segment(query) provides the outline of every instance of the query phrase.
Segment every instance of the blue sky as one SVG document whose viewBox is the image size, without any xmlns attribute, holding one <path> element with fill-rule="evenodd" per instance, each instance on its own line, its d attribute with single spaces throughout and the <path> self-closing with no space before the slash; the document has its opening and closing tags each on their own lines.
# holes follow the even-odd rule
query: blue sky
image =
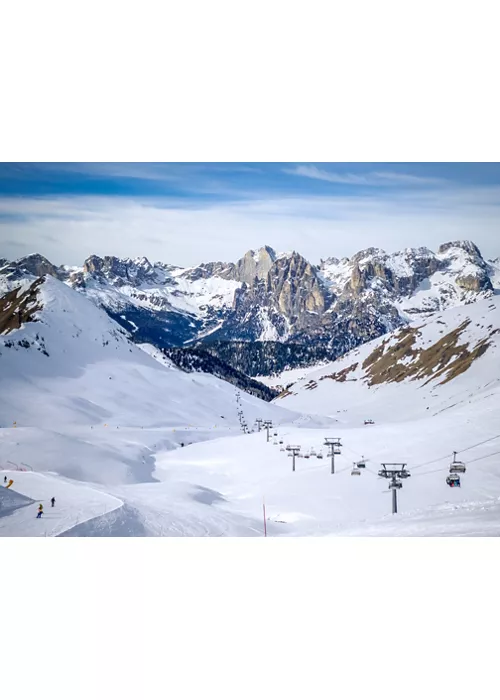
<svg viewBox="0 0 500 700">
<path fill-rule="evenodd" d="M 14 259 L 30 252 L 41 252 L 56 263 L 81 264 L 91 253 L 146 257 L 182 265 L 193 265 L 206 260 L 235 260 L 248 249 L 268 244 L 279 250 L 297 249 L 314 262 L 325 256 L 347 256 L 372 245 L 392 251 L 403 247 L 424 245 L 433 248 L 448 240 L 471 237 L 489 258 L 500 255 L 500 164 L 450 163 L 62 163 L 4 163 L 0 165 L 0 257 Z"/>
</svg>

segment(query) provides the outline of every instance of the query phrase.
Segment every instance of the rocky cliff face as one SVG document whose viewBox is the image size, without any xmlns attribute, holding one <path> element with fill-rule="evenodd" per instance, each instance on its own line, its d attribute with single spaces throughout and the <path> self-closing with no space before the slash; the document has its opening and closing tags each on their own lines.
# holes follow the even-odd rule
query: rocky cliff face
<svg viewBox="0 0 500 700">
<path fill-rule="evenodd" d="M 212 262 L 185 269 L 162 263 L 152 263 L 146 258 L 128 259 L 92 256 L 85 261 L 82 268 L 57 268 L 40 255 L 29 256 L 14 263 L 4 263 L 0 270 L 0 281 L 31 275 L 49 274 L 62 279 L 101 306 L 139 340 L 165 346 L 179 346 L 191 343 L 280 342 L 295 346 L 317 344 L 329 359 L 408 322 L 449 307 L 467 303 L 492 294 L 493 286 L 500 282 L 500 268 L 494 261 L 486 262 L 475 244 L 469 241 L 454 241 L 441 245 L 436 254 L 426 248 L 409 248 L 393 254 L 372 247 L 359 252 L 350 259 L 330 257 L 315 266 L 297 252 L 279 254 L 269 247 L 248 251 L 238 262 Z"/>
</svg>

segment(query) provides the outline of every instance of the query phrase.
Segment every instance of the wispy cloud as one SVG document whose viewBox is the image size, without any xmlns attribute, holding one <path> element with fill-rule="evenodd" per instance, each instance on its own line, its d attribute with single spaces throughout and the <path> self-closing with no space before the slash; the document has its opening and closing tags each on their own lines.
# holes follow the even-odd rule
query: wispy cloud
<svg viewBox="0 0 500 700">
<path fill-rule="evenodd" d="M 152 259 L 182 265 L 193 265 L 211 260 L 236 260 L 248 249 L 268 244 L 279 250 L 296 249 L 313 262 L 328 256 L 350 256 L 359 250 L 373 245 L 393 251 L 406 247 L 425 245 L 433 249 L 445 241 L 466 238 L 474 240 L 488 257 L 498 257 L 499 251 L 498 231 L 500 227 L 500 187 L 397 190 L 392 197 L 375 197 L 360 193 L 350 196 L 281 196 L 235 202 L 189 202 L 178 200 L 100 197 L 0 198 L 0 256 L 12 259 L 28 252 L 41 252 L 55 263 L 80 264 L 92 253 L 134 257 L 144 255 Z"/>
<path fill-rule="evenodd" d="M 420 186 L 425 185 L 442 185 L 446 183 L 445 179 L 430 177 L 423 177 L 402 173 L 387 171 L 378 171 L 364 174 L 342 173 L 334 172 L 319 168 L 313 165 L 300 165 L 290 169 L 287 168 L 282 171 L 286 174 L 314 179 L 327 181 L 332 183 L 362 186 L 387 186 L 410 185 Z"/>
</svg>

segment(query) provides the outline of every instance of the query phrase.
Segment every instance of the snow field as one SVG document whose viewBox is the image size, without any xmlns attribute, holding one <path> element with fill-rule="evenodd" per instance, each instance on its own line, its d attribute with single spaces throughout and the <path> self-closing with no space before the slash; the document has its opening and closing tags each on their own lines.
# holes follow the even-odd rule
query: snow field
<svg viewBox="0 0 500 700">
<path fill-rule="evenodd" d="M 67 480 L 57 475 L 42 474 L 27 472 L 10 472 L 0 471 L 0 477 L 5 475 L 15 481 L 9 490 L 31 499 L 0 517 L 0 536 L 55 536 L 79 523 L 86 521 L 121 507 L 123 502 L 113 496 L 86 485 Z M 45 511 L 40 519 L 36 518 L 38 507 L 41 502 Z M 51 507 L 50 500 L 53 496 L 57 499 L 55 506 Z"/>
</svg>

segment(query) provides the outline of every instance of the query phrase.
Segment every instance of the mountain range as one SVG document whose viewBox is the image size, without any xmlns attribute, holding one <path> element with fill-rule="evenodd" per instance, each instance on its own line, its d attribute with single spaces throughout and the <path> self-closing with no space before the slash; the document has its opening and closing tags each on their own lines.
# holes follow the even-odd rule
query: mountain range
<svg viewBox="0 0 500 700">
<path fill-rule="evenodd" d="M 368 248 L 348 258 L 329 257 L 314 265 L 297 252 L 278 253 L 268 246 L 247 252 L 237 263 L 210 262 L 186 269 L 162 262 L 151 263 L 147 258 L 123 259 L 112 256 L 89 256 L 81 267 L 57 266 L 37 253 L 12 262 L 0 258 L 0 291 L 7 292 L 22 279 L 47 275 L 57 278 L 90 299 L 129 332 L 137 343 L 149 343 L 161 349 L 176 348 L 176 361 L 187 365 L 199 363 L 200 352 L 213 354 L 217 360 L 251 376 L 266 375 L 324 360 L 334 360 L 355 347 L 411 322 L 424 319 L 434 313 L 492 296 L 500 283 L 500 259 L 486 261 L 472 241 L 454 241 L 442 244 L 435 253 L 426 247 L 408 248 L 391 255 L 378 248 Z"/>
</svg>

